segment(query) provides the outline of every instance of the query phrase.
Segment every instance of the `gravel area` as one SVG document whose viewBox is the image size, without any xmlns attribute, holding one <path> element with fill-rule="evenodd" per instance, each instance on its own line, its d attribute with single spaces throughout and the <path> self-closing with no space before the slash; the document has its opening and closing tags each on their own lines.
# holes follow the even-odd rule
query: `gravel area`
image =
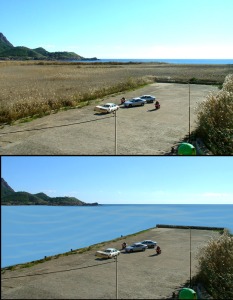
<svg viewBox="0 0 233 300">
<path fill-rule="evenodd" d="M 146 104 L 142 107 L 126 108 L 120 108 L 117 113 L 117 118 L 112 114 L 105 115 L 95 113 L 93 109 L 97 102 L 94 102 L 90 105 L 81 109 L 74 109 L 47 116 L 33 121 L 12 126 L 6 125 L 0 129 L 0 155 L 116 155 L 162 155 L 170 153 L 171 147 L 182 141 L 189 132 L 189 90 L 187 84 L 165 83 L 153 83 L 142 88 L 117 95 L 108 96 L 98 102 L 100 103 L 113 102 L 119 104 L 122 96 L 127 99 L 145 94 L 150 94 L 155 95 L 160 102 L 161 108 L 155 112 L 154 108 L 154 104 Z M 217 92 L 218 88 L 216 86 L 204 85 L 191 85 L 190 92 L 190 127 L 192 132 L 196 125 L 195 121 L 196 119 L 195 109 L 198 103 L 202 102 L 209 92 Z"/>
<path fill-rule="evenodd" d="M 7 270 L 2 276 L 1 295 L 1 299 L 115 299 L 118 293 L 118 299 L 167 299 L 172 296 L 173 291 L 177 292 L 190 278 L 190 252 L 191 254 L 191 276 L 195 275 L 197 268 L 197 252 L 210 238 L 218 235 L 218 233 L 208 230 L 203 230 L 191 229 L 191 249 L 190 246 L 190 229 L 154 228 L 147 231 L 139 233 L 135 236 L 123 237 L 115 242 L 111 241 L 103 246 L 97 245 L 89 251 L 79 254 L 64 256 L 27 268 L 11 271 Z M 155 249 L 148 249 L 143 252 L 131 253 L 129 254 L 122 251 L 117 260 L 111 259 L 107 260 L 96 258 L 94 254 L 97 249 L 103 249 L 106 247 L 112 247 L 121 248 L 121 244 L 124 240 L 129 244 L 146 239 L 150 239 L 155 240 L 162 250 L 162 255 L 156 255 Z M 14 278 L 12 277 L 25 276 L 27 277 Z"/>
</svg>

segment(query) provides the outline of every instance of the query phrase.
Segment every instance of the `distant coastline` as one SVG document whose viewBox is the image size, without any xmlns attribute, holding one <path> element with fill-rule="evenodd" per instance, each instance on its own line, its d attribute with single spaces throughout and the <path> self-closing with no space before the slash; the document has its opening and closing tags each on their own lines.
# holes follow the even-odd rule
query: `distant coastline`
<svg viewBox="0 0 233 300">
<path fill-rule="evenodd" d="M 68 61 L 77 62 L 87 62 L 108 63 L 147 63 L 176 64 L 195 64 L 199 65 L 199 64 L 203 65 L 207 64 L 208 65 L 224 65 L 233 64 L 233 59 L 158 59 L 130 59 L 132 58 L 118 59 L 114 58 L 114 59 L 109 58 L 107 59 L 101 58 L 103 59 L 98 58 L 94 60 L 90 59 L 86 60 L 79 61 L 81 60 L 70 60 Z"/>
<path fill-rule="evenodd" d="M 40 192 L 40 193 L 33 194 L 23 191 L 15 192 L 2 177 L 1 180 L 1 205 L 10 206 L 31 206 L 36 205 L 36 206 L 40 205 L 49 206 L 95 206 L 100 205 L 96 202 L 92 203 L 87 203 L 80 200 L 74 197 L 70 197 L 66 196 L 62 197 L 50 197 L 44 193 Z"/>
</svg>

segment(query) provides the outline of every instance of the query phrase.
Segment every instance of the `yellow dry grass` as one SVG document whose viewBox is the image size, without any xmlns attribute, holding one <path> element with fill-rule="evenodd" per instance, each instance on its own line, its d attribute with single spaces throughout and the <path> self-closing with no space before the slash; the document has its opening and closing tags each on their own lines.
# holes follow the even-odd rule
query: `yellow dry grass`
<svg viewBox="0 0 233 300">
<path fill-rule="evenodd" d="M 101 64 L 79 63 L 51 62 L 38 62 L 0 61 L 0 123 L 11 122 L 23 117 L 35 115 L 41 116 L 54 110 L 58 110 L 62 107 L 72 107 L 80 105 L 80 102 L 101 97 L 105 94 L 109 94 L 136 87 L 156 78 L 170 78 L 176 80 L 187 80 L 194 77 L 201 79 L 215 80 L 223 82 L 226 75 L 232 70 L 232 66 L 196 66 L 174 65 L 154 63 L 148 64 Z"/>
</svg>

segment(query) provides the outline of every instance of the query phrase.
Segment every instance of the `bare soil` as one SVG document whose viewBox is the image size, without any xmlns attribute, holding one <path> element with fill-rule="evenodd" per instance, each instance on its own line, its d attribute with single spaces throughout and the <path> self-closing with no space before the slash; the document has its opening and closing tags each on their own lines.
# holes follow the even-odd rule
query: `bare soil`
<svg viewBox="0 0 233 300">
<path fill-rule="evenodd" d="M 12 271 L 7 270 L 2 276 L 1 295 L 1 299 L 115 299 L 118 291 L 118 299 L 167 299 L 171 298 L 173 292 L 177 292 L 190 278 L 190 269 L 192 278 L 197 272 L 197 257 L 198 249 L 207 243 L 210 238 L 218 236 L 218 233 L 208 230 L 202 230 L 192 229 L 190 238 L 190 229 L 154 228 L 131 237 L 122 237 L 118 241 L 106 243 L 104 247 L 97 245 L 90 250 L 81 254 L 75 254 L 67 256 L 63 256 L 31 267 Z M 122 251 L 117 260 L 112 259 L 108 260 L 100 259 L 95 257 L 95 251 L 107 247 L 114 247 L 120 249 L 123 241 L 125 241 L 129 244 L 145 239 L 151 239 L 156 241 L 162 250 L 162 255 L 156 255 L 155 249 L 148 249 L 144 252 L 132 253 L 129 254 Z M 26 277 L 15 278 L 13 277 L 26 276 Z"/>
<path fill-rule="evenodd" d="M 13 126 L 5 125 L 0 130 L 0 155 L 116 155 L 162 155 L 170 153 L 171 147 L 184 140 L 184 137 L 189 134 L 189 90 L 187 84 L 165 83 L 153 83 L 142 88 L 127 92 L 109 96 L 94 102 L 90 105 L 81 109 L 74 109 L 54 114 L 26 123 L 21 123 Z M 119 103 L 122 96 L 127 99 L 144 94 L 150 94 L 155 95 L 160 102 L 161 106 L 159 110 L 154 111 L 154 104 L 146 104 L 142 107 L 124 108 L 122 107 L 118 110 L 116 120 L 114 114 L 105 115 L 95 113 L 93 109 L 96 104 L 110 102 Z M 216 86 L 192 84 L 190 87 L 190 131 L 194 130 L 196 126 L 196 114 L 195 110 L 198 104 L 204 100 L 209 92 L 215 93 L 219 90 Z"/>
</svg>

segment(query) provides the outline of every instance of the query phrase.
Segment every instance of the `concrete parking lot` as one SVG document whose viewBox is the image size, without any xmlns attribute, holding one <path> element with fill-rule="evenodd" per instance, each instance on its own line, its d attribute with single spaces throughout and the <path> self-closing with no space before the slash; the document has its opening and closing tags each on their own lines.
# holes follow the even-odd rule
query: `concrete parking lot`
<svg viewBox="0 0 233 300">
<path fill-rule="evenodd" d="M 34 266 L 29 268 L 20 269 L 13 271 L 7 271 L 2 275 L 1 296 L 2 299 L 116 299 L 117 296 L 120 299 L 167 299 L 172 296 L 172 292 L 177 292 L 190 278 L 190 269 L 191 271 L 191 276 L 195 275 L 197 270 L 197 259 L 198 249 L 207 243 L 210 238 L 218 235 L 218 233 L 208 230 L 202 230 L 192 229 L 190 238 L 190 229 L 157 228 L 153 228 L 134 236 L 126 237 L 114 242 L 110 242 L 84 253 L 60 257 Z M 95 251 L 107 247 L 121 248 L 121 244 L 124 240 L 129 244 L 143 240 L 145 239 L 151 239 L 156 241 L 162 250 L 162 254 L 157 256 L 155 249 L 148 249 L 144 252 L 130 253 L 121 253 L 117 260 L 111 259 L 107 260 L 95 258 Z"/>
<path fill-rule="evenodd" d="M 142 88 L 121 94 L 106 97 L 99 103 L 113 102 L 119 104 L 122 96 L 127 99 L 145 94 L 150 94 L 156 96 L 162 107 L 158 110 L 154 111 L 154 104 L 147 104 L 142 107 L 124 108 L 120 108 L 117 113 L 117 118 L 112 114 L 108 115 L 96 114 L 93 109 L 96 103 L 90 105 L 81 109 L 75 109 L 61 112 L 40 118 L 33 121 L 12 126 L 5 126 L 0 129 L 0 155 L 116 155 L 162 155 L 170 152 L 171 147 L 182 141 L 189 132 L 189 92 L 188 85 L 184 84 L 166 83 L 153 83 Z M 214 86 L 198 85 L 191 85 L 190 92 L 190 127 L 192 131 L 196 125 L 195 121 L 196 119 L 195 109 L 199 103 L 203 101 L 209 92 L 216 92 L 218 88 Z"/>
</svg>

